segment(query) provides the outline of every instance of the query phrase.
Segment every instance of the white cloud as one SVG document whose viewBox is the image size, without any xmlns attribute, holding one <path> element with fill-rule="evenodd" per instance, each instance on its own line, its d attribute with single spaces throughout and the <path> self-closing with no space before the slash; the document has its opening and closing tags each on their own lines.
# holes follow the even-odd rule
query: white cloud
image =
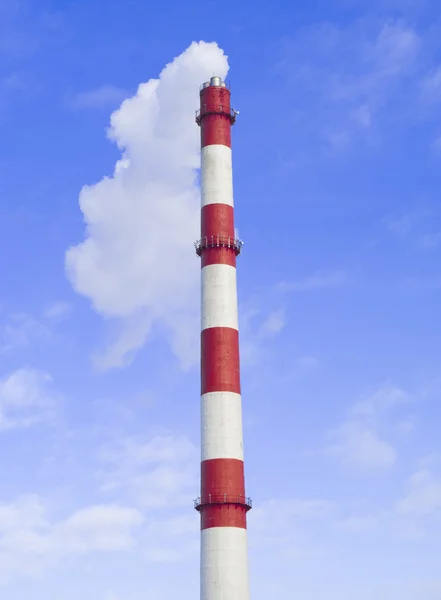
<svg viewBox="0 0 441 600">
<path fill-rule="evenodd" d="M 300 526 L 313 522 L 314 524 L 327 519 L 333 509 L 333 504 L 326 500 L 321 499 L 285 498 L 280 497 L 268 500 L 253 508 L 251 515 L 252 523 L 252 530 L 259 544 L 264 544 L 271 540 L 289 538 L 295 537 L 295 533 L 300 531 Z"/>
<path fill-rule="evenodd" d="M 109 469 L 101 474 L 109 486 L 103 490 L 116 495 L 110 503 L 99 503 L 80 508 L 61 518 L 55 518 L 49 504 L 38 495 L 24 495 L 9 503 L 0 503 L 0 584 L 14 577 L 38 574 L 71 557 L 79 557 L 99 552 L 127 551 L 137 546 L 137 553 L 143 561 L 154 563 L 196 561 L 199 548 L 199 516 L 192 508 L 191 499 L 197 495 L 199 457 L 195 447 L 183 436 L 157 436 L 147 440 L 127 438 L 111 447 L 103 448 L 101 459 Z M 137 502 L 137 507 L 123 501 L 125 494 Z M 185 506 L 185 513 L 181 513 L 181 506 Z"/>
<path fill-rule="evenodd" d="M 93 89 L 84 91 L 68 97 L 66 102 L 68 107 L 75 110 L 80 109 L 90 109 L 113 108 L 119 104 L 128 96 L 128 92 L 121 88 L 111 85 L 104 85 Z"/>
<path fill-rule="evenodd" d="M 415 421 L 413 417 L 412 416 L 408 416 L 408 417 L 398 422 L 396 426 L 398 432 L 404 435 L 407 435 L 413 432 L 415 428 Z"/>
<path fill-rule="evenodd" d="M 314 123 L 314 133 L 333 151 L 341 152 L 350 148 L 356 139 L 365 139 L 376 144 L 378 138 L 376 126 L 380 114 L 385 114 L 384 107 L 393 104 L 402 108 L 407 78 L 418 66 L 421 42 L 418 32 L 399 19 L 391 20 L 358 19 L 349 21 L 348 25 L 339 27 L 331 23 L 322 23 L 300 31 L 285 47 L 285 56 L 278 68 L 284 75 L 297 96 L 299 87 L 308 95 L 308 103 L 298 104 L 298 112 L 306 118 L 305 109 Z"/>
<path fill-rule="evenodd" d="M 19 497 L 14 503 L 8 504 L 0 504 L 0 530 L 3 534 L 7 531 L 16 529 L 20 527 L 29 528 L 33 528 L 45 525 L 45 508 L 40 498 L 36 495 L 25 495 Z"/>
<path fill-rule="evenodd" d="M 441 479 L 437 477 L 428 469 L 424 469 L 419 471 L 412 475 L 409 485 L 409 493 L 398 503 L 396 508 L 399 513 L 421 516 L 427 516 L 441 511 Z"/>
<path fill-rule="evenodd" d="M 49 419 L 53 416 L 57 400 L 57 397 L 52 388 L 52 377 L 44 371 L 28 368 L 22 368 L 6 376 L 0 380 L 0 429 L 8 429 L 26 427 Z"/>
<path fill-rule="evenodd" d="M 441 100 L 441 67 L 438 67 L 426 76 L 421 85 L 421 96 L 423 101 L 429 103 L 434 103 L 438 104 Z"/>
<path fill-rule="evenodd" d="M 146 442 L 133 438 L 128 438 L 120 441 L 116 448 L 105 448 L 102 452 L 102 458 L 121 464 L 128 464 L 136 466 L 161 462 L 172 462 L 186 460 L 192 456 L 194 452 L 194 446 L 186 437 L 161 436 L 157 436 Z"/>
<path fill-rule="evenodd" d="M 142 523 L 143 519 L 139 511 L 132 508 L 126 508 L 116 505 L 98 505 L 82 509 L 77 511 L 65 520 L 55 526 L 53 533 L 53 538 L 60 546 L 59 551 L 71 553 L 86 553 L 98 551 L 110 551 L 127 549 L 133 545 L 132 529 Z"/>
<path fill-rule="evenodd" d="M 436 137 L 432 143 L 432 148 L 434 152 L 436 155 L 440 155 L 441 153 L 441 136 L 439 135 L 440 136 Z"/>
<path fill-rule="evenodd" d="M 13 313 L 6 315 L 0 326 L 0 353 L 5 354 L 11 354 L 44 342 L 53 341 L 54 337 L 54 331 L 53 327 L 68 315 L 72 308 L 70 304 L 66 302 L 56 302 L 45 309 L 42 313 L 41 318 L 36 318 L 30 314 L 23 312 Z"/>
<path fill-rule="evenodd" d="M 58 301 L 47 307 L 43 315 L 46 319 L 58 321 L 66 317 L 72 310 L 72 306 L 68 302 Z"/>
<path fill-rule="evenodd" d="M 118 496 L 125 495 L 151 517 L 146 517 L 146 525 L 142 535 L 143 556 L 148 562 L 155 563 L 179 562 L 191 558 L 196 561 L 199 547 L 199 536 L 198 515 L 192 508 L 192 501 L 198 494 L 199 451 L 185 436 L 159 435 L 147 440 L 133 437 L 124 439 L 113 445 L 101 448 L 101 459 L 105 465 L 99 474 L 103 491 Z M 186 513 L 181 513 L 183 507 Z"/>
<path fill-rule="evenodd" d="M 415 214 L 406 213 L 394 218 L 390 218 L 386 219 L 387 226 L 390 231 L 395 234 L 401 237 L 407 236 L 413 227 L 415 220 Z"/>
<path fill-rule="evenodd" d="M 134 315 L 121 320 L 118 324 L 118 333 L 113 341 L 109 343 L 105 351 L 95 351 L 92 356 L 93 364 L 98 370 L 103 371 L 120 367 L 130 362 L 136 354 L 137 351 L 144 346 L 150 332 L 152 323 L 150 314 L 146 313 L 135 313 Z M 187 366 L 186 360 L 184 356 L 180 358 L 183 365 Z M 192 352 L 188 356 L 193 356 Z"/>
<path fill-rule="evenodd" d="M 258 513 L 260 520 L 264 515 L 268 516 L 272 514 L 277 515 L 277 519 L 283 518 L 298 518 L 302 519 L 315 518 L 327 515 L 332 507 L 330 502 L 322 499 L 282 498 L 269 500 L 262 504 L 259 508 L 254 511 Z"/>
<path fill-rule="evenodd" d="M 428 221 L 431 222 L 435 216 L 432 210 L 425 208 L 417 208 L 417 209 L 403 213 L 399 215 L 389 216 L 383 219 L 383 222 L 389 231 L 398 237 L 405 238 L 412 233 L 417 233 L 422 227 L 426 225 Z"/>
<path fill-rule="evenodd" d="M 198 105 L 199 85 L 214 73 L 224 78 L 228 70 L 227 58 L 216 44 L 194 43 L 163 70 L 159 77 L 140 85 L 135 96 L 124 101 L 119 109 L 112 114 L 108 137 L 116 143 L 122 154 L 111 177 L 105 177 L 97 184 L 84 187 L 80 195 L 80 205 L 86 224 L 86 239 L 78 245 L 69 249 L 66 256 L 67 273 L 76 291 L 90 298 L 96 310 L 103 316 L 121 319 L 121 336 L 97 359 L 101 368 L 123 365 L 130 353 L 145 342 L 153 324 L 161 324 L 174 351 L 185 367 L 194 363 L 198 355 L 197 331 L 199 266 L 194 253 L 193 242 L 198 237 L 199 198 L 197 171 L 199 164 L 199 132 L 193 118 Z"/>
<path fill-rule="evenodd" d="M 267 352 L 269 342 L 278 336 L 283 330 L 286 324 L 286 318 L 285 311 L 281 308 L 271 311 L 266 314 L 254 304 L 250 303 L 243 306 L 240 311 L 241 317 L 240 327 L 241 331 L 241 364 L 244 366 L 255 366 L 262 362 Z M 263 299 L 259 297 L 259 303 Z"/>
<path fill-rule="evenodd" d="M 428 469 L 430 470 L 441 466 L 441 454 L 436 452 L 425 456 L 418 461 L 419 470 L 423 471 Z"/>
<path fill-rule="evenodd" d="M 51 520 L 46 506 L 41 498 L 35 495 L 18 497 L 15 502 L 0 504 L 0 579 L 4 582 L 17 575 L 36 574 L 52 565 L 65 556 L 87 554 L 92 552 L 126 550 L 135 543 L 131 532 L 144 521 L 138 510 L 117 505 L 95 505 L 78 510 L 62 521 Z"/>
<path fill-rule="evenodd" d="M 391 76 L 395 76 L 407 70 L 414 61 L 420 49 L 420 39 L 416 31 L 399 21 L 391 21 L 384 25 L 374 43 L 367 51 L 368 56 L 376 66 L 378 75 L 382 77 Z"/>
<path fill-rule="evenodd" d="M 282 282 L 278 284 L 277 289 L 283 292 L 304 292 L 319 289 L 323 289 L 339 287 L 345 283 L 347 279 L 345 273 L 341 271 L 331 271 L 333 272 L 316 273 L 299 280 L 291 282 Z"/>
<path fill-rule="evenodd" d="M 30 315 L 23 313 L 14 313 L 9 315 L 6 322 L 0 329 L 0 352 L 8 354 L 29 346 L 36 340 L 47 340 L 51 338 L 51 333 L 47 326 L 40 322 Z"/>
<path fill-rule="evenodd" d="M 431 250 L 437 248 L 441 243 L 440 217 L 438 208 L 433 205 L 424 207 L 418 206 L 412 210 L 403 213 L 398 215 L 389 215 L 383 219 L 383 223 L 388 230 L 396 237 L 408 241 L 413 244 L 419 249 Z M 432 149 L 436 150 L 435 145 Z"/>
<path fill-rule="evenodd" d="M 148 561 L 154 563 L 164 563 L 179 562 L 185 559 L 189 559 L 193 561 L 198 561 L 199 543 L 199 519 L 198 515 L 187 510 L 185 515 L 180 515 L 174 516 L 168 519 L 156 519 L 152 521 L 147 529 L 146 537 L 148 538 L 148 543 L 145 556 Z"/>
<path fill-rule="evenodd" d="M 313 356 L 304 355 L 296 359 L 295 364 L 296 368 L 301 371 L 307 371 L 314 370 L 320 367 L 321 363 L 319 359 Z"/>
<path fill-rule="evenodd" d="M 438 248 L 441 243 L 441 231 L 437 231 L 435 232 L 427 233 L 422 236 L 420 243 L 423 248 L 430 249 Z M 441 138 L 440 141 L 441 143 Z"/>
<path fill-rule="evenodd" d="M 271 292 L 269 301 L 260 295 L 258 300 L 252 301 L 240 306 L 241 354 L 241 364 L 245 367 L 255 367 L 266 359 L 271 351 L 271 344 L 285 329 L 287 322 L 285 308 L 279 308 L 265 312 L 259 305 L 274 303 L 273 291 L 285 291 L 287 284 L 278 284 Z M 320 366 L 320 361 L 314 356 L 307 355 L 298 357 L 294 360 L 287 376 L 297 375 L 314 369 Z M 312 285 L 323 283 L 315 280 Z"/>
<path fill-rule="evenodd" d="M 335 526 L 338 529 L 356 535 L 364 534 L 368 533 L 372 535 L 380 536 L 385 535 L 390 539 L 392 536 L 399 539 L 402 544 L 403 541 L 410 542 L 422 539 L 425 535 L 424 529 L 418 521 L 411 515 L 405 515 L 397 511 L 394 506 L 392 509 L 379 509 L 370 514 L 356 515 L 340 519 L 336 521 Z M 378 536 L 378 544 L 381 540 Z"/>
<path fill-rule="evenodd" d="M 363 127 L 367 128 L 371 126 L 372 122 L 372 112 L 370 107 L 366 104 L 363 104 L 358 107 L 352 111 L 351 116 L 355 123 Z"/>
<path fill-rule="evenodd" d="M 317 549 L 312 542 L 314 531 L 318 529 L 323 533 L 323 529 L 334 509 L 334 505 L 330 502 L 322 499 L 282 498 L 273 498 L 254 507 L 250 515 L 250 546 L 254 552 L 260 547 L 267 556 L 269 546 L 272 555 L 277 554 L 285 558 L 289 557 L 293 561 L 315 554 Z"/>
<path fill-rule="evenodd" d="M 102 448 L 101 459 L 111 467 L 101 472 L 100 476 L 103 482 L 103 489 L 109 492 L 123 489 L 141 506 L 151 508 L 177 507 L 188 504 L 188 498 L 197 496 L 197 489 L 198 453 L 196 448 L 187 438 L 179 436 L 157 436 L 147 441 L 137 438 L 127 438 L 122 440 L 114 446 Z"/>
<path fill-rule="evenodd" d="M 394 445 L 382 437 L 381 432 L 386 426 L 389 412 L 394 408 L 410 400 L 409 394 L 398 387 L 387 385 L 382 387 L 366 398 L 356 402 L 350 410 L 346 419 L 341 426 L 331 432 L 332 441 L 326 450 L 329 455 L 339 458 L 343 464 L 373 469 L 389 468 L 395 464 L 398 454 Z"/>
<path fill-rule="evenodd" d="M 270 338 L 275 336 L 279 334 L 283 329 L 285 327 L 286 321 L 285 313 L 283 309 L 279 309 L 270 313 L 266 319 L 261 325 L 259 329 L 259 336 L 261 339 Z"/>
<path fill-rule="evenodd" d="M 386 385 L 380 388 L 366 398 L 355 403 L 351 410 L 351 414 L 361 416 L 372 417 L 380 414 L 393 408 L 394 406 L 409 402 L 410 400 L 410 395 L 404 390 L 395 386 Z"/>
<path fill-rule="evenodd" d="M 340 521 L 336 523 L 337 527 L 354 533 L 358 533 L 368 531 L 376 527 L 379 523 L 379 517 L 374 515 L 369 516 L 357 516 L 349 517 Z"/>
<path fill-rule="evenodd" d="M 346 464 L 350 464 L 370 468 L 386 468 L 392 466 L 395 462 L 397 458 L 397 453 L 394 447 L 386 441 L 381 439 L 376 431 L 365 428 L 361 423 L 348 421 L 333 433 L 337 443 L 331 444 L 328 448 L 328 453 L 332 456 L 338 457 Z"/>
</svg>

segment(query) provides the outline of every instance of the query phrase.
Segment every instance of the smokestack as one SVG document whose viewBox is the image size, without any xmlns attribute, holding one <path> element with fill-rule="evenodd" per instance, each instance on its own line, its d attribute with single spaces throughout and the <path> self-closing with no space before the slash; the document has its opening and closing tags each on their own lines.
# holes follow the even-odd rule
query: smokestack
<svg viewBox="0 0 441 600">
<path fill-rule="evenodd" d="M 201 258 L 202 300 L 201 305 L 201 428 L 202 439 L 201 460 L 201 495 L 194 503 L 201 516 L 201 600 L 249 600 L 246 515 L 252 504 L 245 494 L 239 354 L 238 316 L 236 280 L 236 259 L 241 251 L 242 243 L 235 235 L 232 174 L 231 141 L 231 127 L 235 121 L 237 112 L 231 109 L 229 89 L 220 77 L 213 77 L 200 88 L 200 107 L 195 116 L 201 131 L 201 238 L 196 244 L 196 252 Z"/>
</svg>

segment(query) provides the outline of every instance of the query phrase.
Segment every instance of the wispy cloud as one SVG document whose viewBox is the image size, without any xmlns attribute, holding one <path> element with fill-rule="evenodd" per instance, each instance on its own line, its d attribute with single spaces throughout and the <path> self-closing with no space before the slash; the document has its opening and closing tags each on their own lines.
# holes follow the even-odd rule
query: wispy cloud
<svg viewBox="0 0 441 600">
<path fill-rule="evenodd" d="M 371 130 L 376 124 L 385 107 L 403 100 L 403 89 L 408 77 L 414 72 L 420 52 L 421 40 L 417 31 L 401 20 L 370 20 L 350 21 L 348 26 L 340 27 L 330 23 L 323 23 L 301 31 L 296 38 L 284 43 L 284 57 L 277 66 L 277 70 L 296 91 L 301 87 L 307 95 L 308 102 L 299 106 L 299 111 L 312 113 L 316 134 L 331 150 L 340 151 L 349 148 L 356 139 L 371 139 Z"/>
<path fill-rule="evenodd" d="M 151 437 L 128 437 L 102 447 L 100 454 L 101 467 L 98 475 L 104 492 L 109 495 L 124 496 L 146 514 L 155 516 L 147 520 L 146 527 L 143 533 L 144 539 L 143 554 L 146 561 L 153 563 L 179 562 L 192 556 L 196 559 L 199 546 L 197 515 L 188 511 L 189 500 L 197 495 L 198 481 L 199 454 L 196 447 L 187 437 L 178 435 L 160 435 Z"/>
<path fill-rule="evenodd" d="M 441 287 L 441 276 L 435 275 L 434 276 L 422 277 L 411 277 L 407 278 L 402 281 L 400 286 L 402 290 L 406 292 L 417 293 L 428 293 L 437 292 Z"/>
<path fill-rule="evenodd" d="M 380 520 L 377 515 L 368 515 L 364 516 L 354 516 L 346 518 L 336 522 L 337 527 L 354 533 L 358 533 L 368 531 L 374 528 L 379 525 Z"/>
<path fill-rule="evenodd" d="M 265 339 L 273 337 L 280 333 L 283 329 L 285 327 L 286 321 L 285 313 L 283 309 L 279 309 L 270 313 L 260 326 L 259 329 L 258 335 L 260 339 Z"/>
<path fill-rule="evenodd" d="M 104 85 L 93 89 L 80 92 L 70 95 L 66 99 L 66 103 L 69 108 L 74 110 L 87 109 L 107 109 L 116 107 L 126 98 L 130 95 L 128 91 L 113 85 Z"/>
<path fill-rule="evenodd" d="M 293 518 L 308 519 L 320 516 L 328 515 L 334 504 L 324 499 L 282 498 L 277 498 L 265 502 L 256 510 L 259 521 L 263 521 L 262 525 L 266 526 L 265 521 L 273 515 L 275 519 Z"/>
<path fill-rule="evenodd" d="M 318 369 L 321 365 L 321 361 L 315 356 L 306 355 L 298 357 L 295 361 L 295 366 L 301 371 L 308 371 Z"/>
<path fill-rule="evenodd" d="M 400 388 L 395 386 L 388 385 L 383 387 L 382 387 L 366 398 L 362 399 L 355 403 L 350 412 L 353 416 L 368 417 L 373 417 L 380 416 L 395 407 L 410 402 L 410 396 L 407 392 Z"/>
<path fill-rule="evenodd" d="M 0 323 L 0 353 L 10 355 L 33 347 L 40 344 L 55 341 L 56 326 L 71 312 L 72 306 L 65 302 L 56 302 L 45 309 L 40 316 L 35 317 L 31 314 L 24 312 L 18 312 L 5 315 Z"/>
<path fill-rule="evenodd" d="M 164 519 L 157 519 L 151 522 L 147 530 L 147 534 L 149 542 L 145 552 L 145 559 L 151 563 L 171 563 L 180 562 L 185 559 L 189 559 L 197 562 L 200 545 L 198 528 L 197 515 L 189 513 L 187 510 L 186 514 L 179 515 Z"/>
<path fill-rule="evenodd" d="M 329 455 L 341 459 L 344 464 L 360 466 L 370 468 L 388 468 L 395 464 L 397 457 L 397 452 L 393 445 L 385 440 L 381 439 L 377 431 L 368 428 L 362 423 L 356 420 L 352 420 L 344 423 L 336 430 L 332 433 L 336 441 L 328 447 L 328 451 Z"/>
<path fill-rule="evenodd" d="M 186 437 L 158 436 L 151 439 L 128 438 L 121 440 L 118 444 L 102 449 L 101 458 L 106 468 L 101 470 L 100 477 L 103 483 L 103 489 L 111 492 L 116 489 L 124 489 L 129 493 L 131 500 L 135 499 L 142 507 L 153 508 L 175 507 L 188 504 L 188 496 L 194 494 L 197 489 L 197 460 L 198 454 L 194 445 Z"/>
<path fill-rule="evenodd" d="M 346 282 L 346 275 L 340 271 L 317 273 L 299 280 L 289 282 L 283 281 L 273 286 L 270 286 L 265 294 L 260 293 L 258 297 L 251 297 L 240 305 L 241 351 L 241 362 L 244 367 L 255 367 L 267 359 L 272 352 L 273 344 L 283 333 L 288 324 L 287 312 L 283 305 L 284 301 L 283 294 L 290 292 L 300 293 L 329 288 L 338 287 Z M 299 355 L 291 361 L 290 369 L 284 374 L 289 378 L 312 370 L 320 366 L 320 360 L 313 355 Z"/>
<path fill-rule="evenodd" d="M 70 555 L 82 555 L 97 552 L 119 551 L 128 549 L 135 543 L 131 532 L 142 523 L 143 519 L 139 511 L 114 504 L 89 506 L 76 511 L 66 518 L 61 520 L 50 519 L 49 512 L 43 499 L 36 495 L 18 497 L 14 502 L 0 505 L 0 553 L 5 560 L 0 560 L 0 580 L 4 582 L 15 576 L 22 576 L 26 574 L 37 574 L 57 563 L 60 559 Z"/>
<path fill-rule="evenodd" d="M 64 319 L 72 310 L 72 306 L 68 302 L 58 301 L 47 307 L 44 312 L 43 315 L 46 319 L 58 321 Z"/>
<path fill-rule="evenodd" d="M 254 550 L 262 548 L 266 553 L 270 547 L 272 552 L 294 561 L 303 558 L 317 555 L 317 547 L 314 541 L 314 532 L 318 530 L 322 531 L 330 521 L 333 512 L 335 508 L 333 503 L 321 498 L 291 498 L 281 497 L 268 500 L 253 509 L 252 519 L 253 527 L 250 536 L 251 546 Z"/>
<path fill-rule="evenodd" d="M 441 242 L 441 222 L 440 213 L 437 206 L 420 206 L 402 213 L 394 215 L 389 215 L 383 218 L 382 222 L 386 229 L 396 238 L 412 244 L 421 249 L 429 250 L 437 248 Z"/>
<path fill-rule="evenodd" d="M 334 271 L 330 272 L 319 272 L 296 281 L 279 283 L 277 287 L 278 291 L 285 292 L 305 292 L 320 289 L 336 288 L 341 286 L 347 282 L 347 275 L 342 271 Z"/>
<path fill-rule="evenodd" d="M 423 102 L 427 103 L 432 105 L 441 103 L 441 67 L 438 67 L 429 74 L 424 78 L 421 84 L 421 98 Z"/>
<path fill-rule="evenodd" d="M 28 347 L 33 343 L 37 341 L 46 341 L 50 339 L 52 334 L 50 329 L 45 324 L 26 313 L 15 313 L 8 316 L 2 326 L 0 326 L 0 352 L 8 354 L 24 348 Z"/>
<path fill-rule="evenodd" d="M 434 139 L 432 143 L 432 149 L 435 155 L 437 156 L 441 155 L 441 135 L 440 135 Z"/>
<path fill-rule="evenodd" d="M 433 518 L 441 516 L 441 479 L 434 467 L 437 466 L 431 460 L 430 465 L 423 466 L 411 475 L 406 483 L 406 491 L 403 496 L 386 507 L 380 508 L 368 514 L 360 515 L 355 514 L 336 521 L 335 526 L 355 534 L 361 534 L 375 529 L 384 532 L 388 536 L 392 535 L 408 540 L 420 540 L 430 535 L 430 522 L 433 526 Z"/>
<path fill-rule="evenodd" d="M 382 432 L 385 428 L 385 424 L 389 412 L 398 406 L 408 402 L 410 398 L 409 394 L 400 388 L 393 386 L 384 386 L 368 397 L 359 401 L 353 405 L 345 421 L 336 429 L 331 432 L 331 442 L 327 448 L 328 454 L 339 459 L 343 465 L 363 467 L 370 469 L 381 469 L 393 467 L 399 455 L 394 445 L 382 436 Z"/>
<path fill-rule="evenodd" d="M 420 212 L 409 212 L 396 216 L 390 216 L 385 218 L 384 222 L 388 230 L 392 233 L 398 236 L 403 237 L 407 236 L 414 227 L 416 223 L 420 221 L 422 216 Z"/>
<path fill-rule="evenodd" d="M 257 309 L 257 304 L 249 305 L 242 306 L 241 317 L 241 359 L 242 365 L 246 367 L 259 365 L 266 355 L 269 343 L 281 334 L 286 325 L 286 315 L 283 308 L 272 310 L 267 313 L 261 309 Z"/>
<path fill-rule="evenodd" d="M 53 389 L 52 377 L 46 372 L 40 370 L 28 368 L 22 368 L 0 379 L 0 430 L 28 427 L 37 423 L 46 421 L 52 418 L 58 401 L 58 396 Z"/>
<path fill-rule="evenodd" d="M 437 211 L 432 207 L 419 206 L 400 214 L 390 215 L 383 218 L 383 223 L 388 230 L 396 236 L 405 238 L 411 234 L 417 235 L 421 233 L 421 229 L 427 226 L 437 215 Z"/>
<path fill-rule="evenodd" d="M 406 496 L 398 502 L 396 509 L 399 513 L 410 515 L 425 516 L 433 514 L 437 512 L 441 514 L 441 479 L 428 469 L 424 469 L 414 473 L 410 479 L 409 486 L 409 490 Z"/>
<path fill-rule="evenodd" d="M 432 249 L 439 247 L 441 243 L 441 231 L 437 231 L 435 232 L 427 233 L 421 236 L 420 244 L 423 248 Z"/>
</svg>

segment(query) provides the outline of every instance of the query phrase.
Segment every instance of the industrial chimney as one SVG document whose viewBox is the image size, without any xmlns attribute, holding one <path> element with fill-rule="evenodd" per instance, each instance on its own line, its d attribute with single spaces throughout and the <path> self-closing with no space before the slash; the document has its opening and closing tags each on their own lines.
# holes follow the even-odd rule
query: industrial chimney
<svg viewBox="0 0 441 600">
<path fill-rule="evenodd" d="M 241 251 L 242 243 L 235 235 L 231 151 L 231 127 L 235 121 L 237 112 L 230 108 L 230 88 L 218 77 L 213 77 L 200 88 L 200 108 L 196 114 L 196 121 L 201 129 L 201 238 L 196 244 L 196 251 L 201 260 L 202 297 L 201 308 L 201 495 L 194 503 L 201 516 L 201 600 L 249 600 L 246 516 L 252 502 L 245 495 L 239 353 L 238 316 L 236 279 L 236 260 Z"/>
</svg>

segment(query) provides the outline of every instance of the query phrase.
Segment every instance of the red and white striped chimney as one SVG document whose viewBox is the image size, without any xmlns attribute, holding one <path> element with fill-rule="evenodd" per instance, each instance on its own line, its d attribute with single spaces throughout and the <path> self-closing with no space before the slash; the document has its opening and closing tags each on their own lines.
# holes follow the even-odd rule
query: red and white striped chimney
<svg viewBox="0 0 441 600">
<path fill-rule="evenodd" d="M 249 600 L 246 515 L 252 504 L 245 494 L 239 356 L 238 315 L 236 280 L 236 259 L 243 243 L 235 236 L 232 177 L 231 128 L 237 113 L 230 107 L 230 91 L 220 77 L 212 77 L 210 81 L 203 84 L 200 91 L 200 108 L 195 116 L 201 131 L 201 238 L 196 244 L 196 250 L 201 259 L 202 288 L 201 349 L 201 495 L 195 505 L 201 516 L 201 600 Z"/>
</svg>

